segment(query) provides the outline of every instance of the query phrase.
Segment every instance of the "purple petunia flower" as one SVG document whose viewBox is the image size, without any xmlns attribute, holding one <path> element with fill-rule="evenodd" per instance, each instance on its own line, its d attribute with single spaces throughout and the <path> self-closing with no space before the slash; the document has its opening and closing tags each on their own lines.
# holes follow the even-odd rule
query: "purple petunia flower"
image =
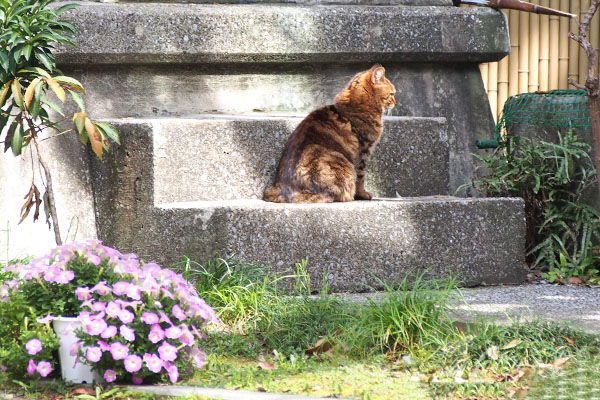
<svg viewBox="0 0 600 400">
<path fill-rule="evenodd" d="M 169 375 L 169 380 L 173 383 L 177 382 L 179 375 L 178 369 L 176 364 L 167 362 L 164 366 L 167 371 Z"/>
<path fill-rule="evenodd" d="M 181 343 L 189 346 L 193 346 L 195 343 L 195 339 L 193 335 L 185 325 L 182 325 L 182 334 L 179 339 Z"/>
<path fill-rule="evenodd" d="M 165 335 L 165 333 L 160 326 L 160 325 L 156 324 L 152 325 L 151 329 L 148 335 L 148 339 L 153 343 L 157 343 L 163 339 Z"/>
<path fill-rule="evenodd" d="M 192 361 L 193 359 L 195 365 L 198 369 L 202 368 L 207 358 L 206 359 L 206 354 L 196 347 L 192 349 L 191 353 Z"/>
<path fill-rule="evenodd" d="M 130 328 L 126 325 L 121 325 L 119 329 L 121 335 L 128 341 L 134 341 L 135 339 L 135 334 L 134 330 Z"/>
<path fill-rule="evenodd" d="M 105 371 L 104 376 L 104 378 L 108 384 L 116 380 L 117 376 L 116 372 L 114 370 L 110 369 L 109 369 Z"/>
<path fill-rule="evenodd" d="M 171 321 L 169 317 L 162 311 L 160 311 L 160 315 L 161 317 L 160 321 L 168 323 L 170 325 L 174 325 Z"/>
<path fill-rule="evenodd" d="M 110 293 L 111 293 L 111 288 L 106 285 L 106 281 L 102 281 L 97 284 L 91 289 L 90 288 L 90 292 L 95 293 L 97 293 L 101 295 L 106 295 Z"/>
<path fill-rule="evenodd" d="M 33 359 L 30 359 L 27 368 L 27 372 L 29 375 L 33 375 L 36 371 L 37 366 L 36 365 Z"/>
<path fill-rule="evenodd" d="M 124 365 L 126 370 L 131 373 L 136 372 L 140 370 L 142 366 L 142 358 L 137 355 L 130 355 L 125 358 Z"/>
<path fill-rule="evenodd" d="M 110 301 L 107 305 L 105 309 L 106 314 L 111 317 L 116 318 L 122 310 L 120 305 L 116 302 L 114 301 Z"/>
<path fill-rule="evenodd" d="M 179 305 L 178 306 L 177 304 L 172 307 L 172 312 L 175 317 L 179 320 L 182 321 L 186 319 L 186 316 L 184 312 Z"/>
<path fill-rule="evenodd" d="M 131 322 L 135 319 L 135 315 L 133 313 L 126 309 L 122 309 L 118 316 L 122 323 L 127 324 Z"/>
<path fill-rule="evenodd" d="M 171 326 L 171 327 L 165 330 L 165 336 L 170 339 L 176 339 L 180 338 L 183 332 L 181 328 L 175 326 Z"/>
<path fill-rule="evenodd" d="M 39 339 L 35 338 L 28 341 L 25 346 L 27 350 L 30 355 L 34 355 L 40 352 L 43 348 L 42 343 Z"/>
<path fill-rule="evenodd" d="M 119 342 L 115 342 L 111 344 L 110 348 L 110 352 L 114 360 L 121 360 L 126 358 L 128 354 L 129 351 L 129 347 Z"/>
<path fill-rule="evenodd" d="M 99 347 L 93 346 L 95 347 L 89 347 L 86 352 L 86 358 L 91 362 L 98 362 L 102 356 L 102 351 L 100 347 Z"/>
<path fill-rule="evenodd" d="M 110 345 L 106 342 L 102 340 L 98 340 L 97 343 L 99 347 L 100 347 L 103 352 L 109 352 L 110 350 Z"/>
<path fill-rule="evenodd" d="M 177 357 L 177 348 L 167 342 L 163 342 L 159 348 L 158 347 L 158 351 L 160 358 L 164 361 L 174 361 Z"/>
<path fill-rule="evenodd" d="M 144 312 L 141 317 L 142 321 L 147 325 L 151 325 L 155 324 L 159 322 L 159 317 L 153 312 Z"/>
<path fill-rule="evenodd" d="M 90 321 L 90 323 L 86 325 L 86 330 L 88 334 L 95 336 L 100 335 L 106 328 L 107 330 L 107 324 L 105 320 L 101 319 L 99 320 L 94 320 Z"/>
<path fill-rule="evenodd" d="M 122 281 L 120 281 L 113 284 L 113 293 L 118 296 L 120 296 L 125 293 L 130 285 L 130 282 Z"/>
<path fill-rule="evenodd" d="M 82 301 L 87 300 L 90 296 L 90 289 L 87 287 L 78 287 L 75 291 L 75 293 L 79 300 Z"/>
<path fill-rule="evenodd" d="M 117 334 L 117 330 L 116 326 L 112 325 L 110 325 L 102 332 L 100 336 L 105 339 L 111 338 Z"/>
<path fill-rule="evenodd" d="M 137 285 L 133 284 L 131 284 L 127 289 L 126 294 L 128 297 L 134 300 L 140 300 L 141 298 L 141 287 Z"/>
<path fill-rule="evenodd" d="M 143 382 L 143 378 L 140 376 L 136 374 L 135 374 L 133 375 L 132 376 L 132 382 L 136 385 L 141 385 Z"/>
<path fill-rule="evenodd" d="M 73 280 L 75 276 L 75 275 L 74 271 L 69 270 L 67 271 L 60 271 L 57 275 L 54 281 L 60 284 L 66 284 Z"/>
<path fill-rule="evenodd" d="M 48 282 L 56 282 L 58 276 L 60 272 L 59 266 L 55 265 L 49 265 L 48 267 L 47 265 L 44 274 L 44 279 Z"/>
<path fill-rule="evenodd" d="M 36 369 L 39 374 L 43 377 L 45 377 L 49 375 L 52 371 L 51 363 L 47 361 L 40 361 L 37 366 Z"/>
<path fill-rule="evenodd" d="M 96 312 L 98 312 L 105 311 L 106 307 L 106 303 L 104 302 L 96 302 L 92 304 L 91 309 Z"/>
<path fill-rule="evenodd" d="M 146 364 L 147 369 L 155 373 L 159 373 L 163 366 L 163 362 L 156 354 L 152 354 L 146 353 L 143 359 Z"/>
</svg>

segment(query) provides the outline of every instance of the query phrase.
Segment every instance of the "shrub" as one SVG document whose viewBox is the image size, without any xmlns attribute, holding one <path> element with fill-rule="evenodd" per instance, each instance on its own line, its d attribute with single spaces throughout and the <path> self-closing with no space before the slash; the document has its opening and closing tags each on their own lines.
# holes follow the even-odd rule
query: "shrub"
<svg viewBox="0 0 600 400">
<path fill-rule="evenodd" d="M 600 214 L 598 210 L 584 201 L 586 190 L 596 182 L 596 172 L 588 152 L 590 146 L 579 141 L 572 130 L 563 136 L 558 135 L 558 143 L 553 143 L 542 140 L 523 137 L 512 137 L 488 157 L 477 156 L 487 171 L 487 175 L 472 182 L 473 187 L 489 196 L 519 196 L 524 198 L 527 227 L 526 239 L 529 261 L 534 265 L 542 265 L 550 269 L 547 277 L 551 280 L 565 280 L 573 276 L 584 277 L 598 273 L 596 268 L 599 259 L 597 242 L 600 237 Z"/>
<path fill-rule="evenodd" d="M 200 368 L 205 357 L 197 344 L 202 338 L 199 330 L 207 321 L 218 322 L 213 309 L 198 296 L 194 288 L 180 275 L 172 271 L 160 268 L 157 264 L 140 262 L 134 254 L 124 254 L 93 239 L 82 243 L 74 243 L 57 247 L 47 255 L 33 260 L 27 264 L 20 263 L 7 267 L 6 271 L 13 273 L 17 279 L 4 285 L 4 291 L 9 293 L 7 307 L 16 304 L 22 304 L 29 309 L 32 315 L 44 317 L 40 323 L 45 324 L 57 315 L 78 315 L 84 327 L 78 333 L 81 343 L 88 347 L 87 351 L 79 350 L 80 360 L 104 375 L 107 381 L 122 380 L 132 380 L 137 383 L 143 380 L 168 379 L 173 382 L 177 381 L 180 375 L 191 373 L 193 367 Z M 27 335 L 26 340 L 34 338 Z"/>
</svg>

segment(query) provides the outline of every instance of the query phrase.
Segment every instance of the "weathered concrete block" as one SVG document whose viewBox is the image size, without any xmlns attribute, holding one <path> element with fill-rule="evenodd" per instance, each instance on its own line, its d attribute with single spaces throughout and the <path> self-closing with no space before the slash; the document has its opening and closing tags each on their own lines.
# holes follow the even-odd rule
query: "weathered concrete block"
<svg viewBox="0 0 600 400">
<path fill-rule="evenodd" d="M 269 116 L 220 116 L 190 120 L 182 119 L 161 119 L 148 121 L 152 128 L 154 167 L 154 204 L 188 201 L 262 198 L 263 190 L 272 184 L 281 154 L 288 137 L 301 119 Z M 448 165 L 449 149 L 445 129 L 445 120 L 440 118 L 423 118 L 391 117 L 385 119 L 385 131 L 372 157 L 367 176 L 367 189 L 377 196 L 394 197 L 396 192 L 403 196 L 415 196 L 447 194 L 449 182 Z M 128 121 L 125 125 L 119 124 L 123 135 L 128 133 L 127 125 L 136 121 Z M 134 146 L 127 149 L 128 153 L 137 151 Z"/>
<path fill-rule="evenodd" d="M 124 122 L 118 125 L 122 135 L 122 146 L 105 157 L 101 165 L 93 173 L 99 236 L 108 243 L 118 243 L 124 251 L 134 250 L 144 258 L 155 260 L 167 265 L 177 261 L 184 253 L 203 261 L 215 254 L 234 254 L 243 259 L 287 271 L 303 258 L 309 258 L 313 282 L 320 283 L 324 272 L 333 290 L 365 290 L 367 285 L 377 286 L 370 272 L 389 280 L 400 279 L 410 270 L 431 267 L 430 276 L 457 275 L 467 283 L 516 283 L 523 279 L 524 214 L 522 200 L 516 199 L 407 198 L 403 199 L 314 205 L 274 204 L 256 200 L 245 200 L 156 203 L 154 198 L 156 179 L 161 174 L 152 155 L 157 144 L 153 137 L 156 120 L 141 122 Z M 176 172 L 171 171 L 169 176 L 175 179 Z"/>
<path fill-rule="evenodd" d="M 65 16 L 78 27 L 78 49 L 62 47 L 57 57 L 60 64 L 198 63 L 294 62 L 344 62 L 438 61 L 473 62 L 496 61 L 509 53 L 510 47 L 504 14 L 490 9 L 481 8 L 386 6 L 297 6 L 265 4 L 239 5 L 164 4 L 156 3 L 122 4 L 85 3 Z"/>
</svg>

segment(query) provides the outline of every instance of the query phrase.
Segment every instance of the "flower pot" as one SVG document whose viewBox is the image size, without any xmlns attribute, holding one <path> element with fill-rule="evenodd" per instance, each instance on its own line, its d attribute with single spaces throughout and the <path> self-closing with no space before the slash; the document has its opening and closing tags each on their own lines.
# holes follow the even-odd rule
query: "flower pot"
<svg viewBox="0 0 600 400">
<path fill-rule="evenodd" d="M 75 317 L 56 317 L 53 321 L 53 328 L 60 341 L 59 352 L 59 361 L 61 368 L 62 379 L 67 382 L 78 383 L 86 383 L 90 384 L 94 382 L 103 382 L 102 378 L 97 372 L 92 371 L 91 367 L 80 362 L 77 362 L 77 356 L 71 355 L 71 346 L 78 340 L 75 334 L 75 330 L 81 327 L 82 323 Z"/>
</svg>

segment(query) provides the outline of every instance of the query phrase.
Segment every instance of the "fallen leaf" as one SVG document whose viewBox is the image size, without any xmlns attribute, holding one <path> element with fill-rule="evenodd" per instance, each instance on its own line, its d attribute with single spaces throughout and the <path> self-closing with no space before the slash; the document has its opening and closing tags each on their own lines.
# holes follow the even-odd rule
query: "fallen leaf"
<svg viewBox="0 0 600 400">
<path fill-rule="evenodd" d="M 258 368 L 260 369 L 267 370 L 271 370 L 276 369 L 275 363 L 264 361 L 258 363 Z"/>
<path fill-rule="evenodd" d="M 560 358 L 554 361 L 553 365 L 555 368 L 559 368 L 563 366 L 570 358 L 569 356 L 561 358 Z"/>
<path fill-rule="evenodd" d="M 572 277 L 568 279 L 567 283 L 569 284 L 573 284 L 577 285 L 582 284 L 582 280 L 580 278 L 576 277 Z"/>
<path fill-rule="evenodd" d="M 333 348 L 334 344 L 331 340 L 324 338 L 322 338 L 317 341 L 311 348 L 305 349 L 305 353 L 310 354 L 324 353 L 328 351 Z"/>
<path fill-rule="evenodd" d="M 72 396 L 85 394 L 88 395 L 96 396 L 96 394 L 95 390 L 91 388 L 81 387 L 80 388 L 74 389 L 71 393 Z"/>
<path fill-rule="evenodd" d="M 573 347 L 575 347 L 574 342 L 573 340 L 567 337 L 563 336 L 561 337 L 566 341 Z"/>
<path fill-rule="evenodd" d="M 515 347 L 521 343 L 522 343 L 522 340 L 518 339 L 514 339 L 506 345 L 502 347 L 502 350 L 505 350 L 510 349 Z"/>
<path fill-rule="evenodd" d="M 256 390 L 257 389 L 260 392 L 267 392 L 267 390 L 262 386 L 257 386 Z"/>
<path fill-rule="evenodd" d="M 499 350 L 497 346 L 493 345 L 494 346 L 490 346 L 487 351 L 487 354 L 491 360 L 497 360 L 499 356 Z"/>
</svg>

